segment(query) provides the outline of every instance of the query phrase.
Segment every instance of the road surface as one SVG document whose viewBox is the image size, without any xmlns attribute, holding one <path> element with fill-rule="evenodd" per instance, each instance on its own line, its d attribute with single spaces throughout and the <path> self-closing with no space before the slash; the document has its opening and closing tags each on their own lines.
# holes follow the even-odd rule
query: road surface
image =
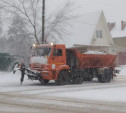
<svg viewBox="0 0 126 113">
<path fill-rule="evenodd" d="M 126 87 L 126 77 L 124 76 L 120 76 L 111 81 L 111 83 L 104 84 L 100 83 L 99 84 L 95 78 L 92 82 L 84 82 L 83 84 L 79 85 L 71 85 L 57 86 L 53 83 L 52 82 L 47 85 L 41 85 L 38 81 L 26 83 L 26 82 L 21 86 L 17 82 L 5 84 L 0 85 L 0 113 L 126 113 L 126 103 L 124 102 L 105 101 L 101 100 L 93 100 L 86 98 L 79 98 L 79 99 L 68 96 L 69 97 L 58 96 L 58 94 L 68 94 L 66 95 L 73 93 L 73 94 L 78 91 L 80 92 L 83 91 L 93 91 L 105 89 L 121 88 Z M 94 96 L 93 93 L 92 96 Z"/>
</svg>

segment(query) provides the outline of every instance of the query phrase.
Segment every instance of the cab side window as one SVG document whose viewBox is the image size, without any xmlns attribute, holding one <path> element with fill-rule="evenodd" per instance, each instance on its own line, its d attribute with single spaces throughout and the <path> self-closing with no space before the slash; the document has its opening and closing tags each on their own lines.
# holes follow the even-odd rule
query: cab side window
<svg viewBox="0 0 126 113">
<path fill-rule="evenodd" d="M 53 56 L 62 56 L 62 49 L 54 49 L 53 54 Z"/>
</svg>

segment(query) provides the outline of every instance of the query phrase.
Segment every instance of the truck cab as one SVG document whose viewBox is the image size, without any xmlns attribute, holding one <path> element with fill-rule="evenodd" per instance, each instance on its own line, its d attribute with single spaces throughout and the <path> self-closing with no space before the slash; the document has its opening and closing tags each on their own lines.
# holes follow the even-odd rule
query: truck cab
<svg viewBox="0 0 126 113">
<path fill-rule="evenodd" d="M 30 60 L 30 66 L 31 70 L 35 70 L 41 73 L 41 77 L 45 80 L 57 80 L 57 77 L 59 73 L 62 69 L 69 69 L 69 67 L 66 63 L 66 49 L 65 45 L 61 44 L 44 44 L 42 45 L 34 45 L 33 48 L 32 54 Z"/>
</svg>

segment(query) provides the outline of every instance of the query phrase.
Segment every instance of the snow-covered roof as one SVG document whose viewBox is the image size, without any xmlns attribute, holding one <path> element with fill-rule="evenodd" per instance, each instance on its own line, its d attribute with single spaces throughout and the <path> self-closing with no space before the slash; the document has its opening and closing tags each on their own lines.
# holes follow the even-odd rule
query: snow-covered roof
<svg viewBox="0 0 126 113">
<path fill-rule="evenodd" d="M 126 37 L 126 30 L 124 31 L 112 31 L 111 33 L 113 38 L 117 38 Z"/>
<path fill-rule="evenodd" d="M 116 23 L 115 27 L 113 28 L 111 32 L 112 38 L 117 38 L 126 37 L 126 28 L 123 30 L 121 30 L 121 23 Z"/>
<path fill-rule="evenodd" d="M 94 33 L 99 20 L 100 16 L 102 12 L 103 11 L 97 11 L 99 12 L 90 13 L 83 15 L 82 15 L 75 19 L 73 23 L 72 28 L 70 31 L 70 36 L 69 36 L 70 38 L 68 42 L 69 45 L 77 44 L 86 45 L 90 45 L 91 41 L 92 38 Z"/>
</svg>

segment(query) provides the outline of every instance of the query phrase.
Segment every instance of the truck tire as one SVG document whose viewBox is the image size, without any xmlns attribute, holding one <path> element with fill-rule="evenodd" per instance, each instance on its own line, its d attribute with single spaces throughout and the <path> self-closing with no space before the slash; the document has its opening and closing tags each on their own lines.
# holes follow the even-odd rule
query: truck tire
<svg viewBox="0 0 126 113">
<path fill-rule="evenodd" d="M 40 83 L 43 84 L 45 82 L 41 79 L 39 79 Z"/>
<path fill-rule="evenodd" d="M 43 80 L 44 82 L 44 84 L 48 84 L 50 80 Z"/>
<path fill-rule="evenodd" d="M 83 82 L 84 81 L 82 76 L 76 76 L 78 77 L 74 77 L 72 81 L 73 84 L 82 84 Z"/>
<path fill-rule="evenodd" d="M 92 81 L 94 77 L 92 76 L 94 75 L 90 75 L 87 79 L 87 81 Z"/>
<path fill-rule="evenodd" d="M 83 78 L 81 78 L 77 77 L 77 78 L 73 80 L 73 84 L 82 84 L 83 82 Z"/>
<path fill-rule="evenodd" d="M 40 78 L 39 80 L 41 83 L 42 84 L 48 84 L 50 80 L 44 80 Z"/>
<path fill-rule="evenodd" d="M 103 75 L 99 75 L 98 77 L 98 81 L 102 83 L 109 83 L 111 81 L 112 77 L 110 70 L 111 69 L 105 69 Z"/>
<path fill-rule="evenodd" d="M 96 70 L 94 69 L 89 69 L 89 74 L 87 80 L 88 81 L 92 81 L 94 77 L 96 74 Z"/>
<path fill-rule="evenodd" d="M 92 81 L 93 77 L 94 79 L 94 74 L 90 73 L 87 73 L 87 75 L 83 77 L 83 80 L 86 81 Z"/>
<path fill-rule="evenodd" d="M 98 75 L 98 81 L 102 83 L 102 75 Z"/>
<path fill-rule="evenodd" d="M 56 81 L 54 82 L 58 85 L 63 85 L 67 84 L 69 80 L 68 76 L 68 72 L 65 70 L 61 70 L 59 73 L 59 74 Z"/>
</svg>

